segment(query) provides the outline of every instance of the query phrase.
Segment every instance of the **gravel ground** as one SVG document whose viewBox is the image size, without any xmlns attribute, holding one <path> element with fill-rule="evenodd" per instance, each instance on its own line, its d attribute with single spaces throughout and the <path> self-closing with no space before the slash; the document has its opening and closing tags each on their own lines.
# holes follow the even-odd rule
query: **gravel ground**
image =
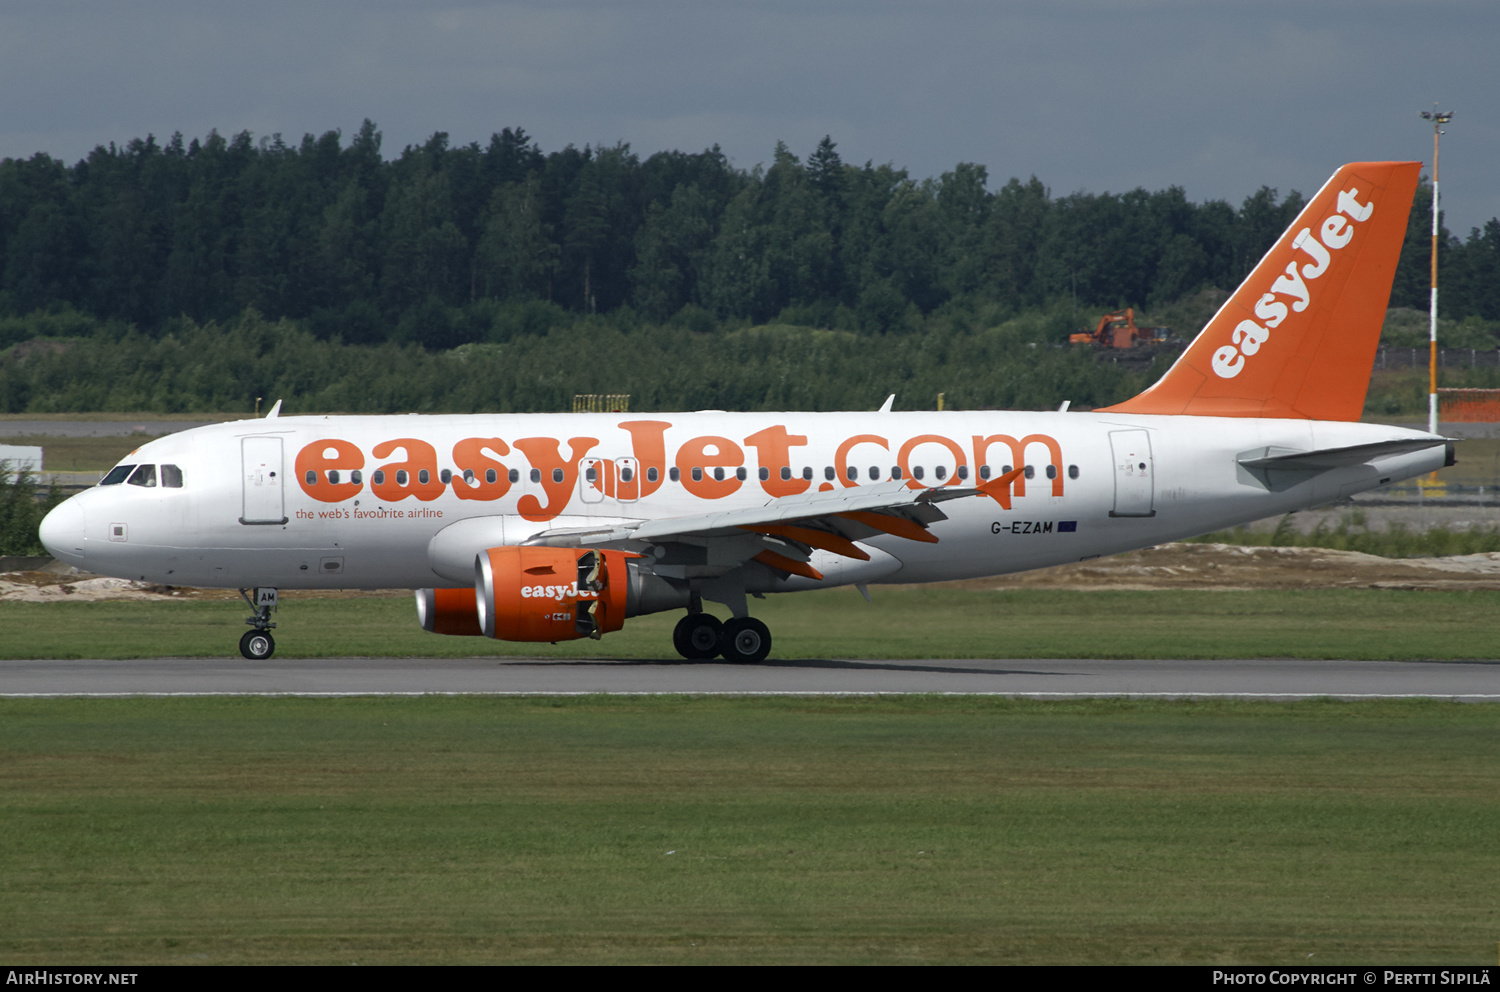
<svg viewBox="0 0 1500 992">
<path fill-rule="evenodd" d="M 1500 589 L 1500 553 L 1435 558 L 1389 559 L 1353 552 L 1311 548 L 1255 547 L 1221 544 L 1170 544 L 1135 552 L 1020 574 L 951 583 L 958 588 L 978 589 L 1043 588 L 1078 590 L 1380 588 L 1457 590 L 1470 589 Z M 236 599 L 236 591 L 177 588 L 88 575 L 67 570 L 0 573 L 0 601 L 44 602 L 109 600 Z M 300 598 L 333 598 L 411 595 L 405 590 L 379 591 L 297 591 Z"/>
</svg>

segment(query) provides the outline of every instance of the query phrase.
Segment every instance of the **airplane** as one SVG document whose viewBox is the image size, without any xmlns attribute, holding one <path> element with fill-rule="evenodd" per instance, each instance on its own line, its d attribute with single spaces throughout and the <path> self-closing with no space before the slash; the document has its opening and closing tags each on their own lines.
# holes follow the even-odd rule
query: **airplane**
<svg viewBox="0 0 1500 992">
<path fill-rule="evenodd" d="M 757 664 L 771 651 L 771 632 L 748 608 L 749 598 L 836 586 L 929 582 L 1019 572 L 1159 544 L 1322 504 L 1454 464 L 1454 445 L 1438 434 L 1358 422 L 1418 178 L 1418 162 L 1360 162 L 1340 167 L 1161 379 L 1133 399 L 1089 412 L 894 412 L 891 398 L 876 412 L 281 416 L 279 401 L 264 418 L 201 427 L 148 442 L 43 520 L 40 538 L 56 559 L 90 572 L 163 584 L 237 588 L 253 610 L 239 648 L 252 661 L 271 657 L 279 589 L 413 588 L 421 627 L 436 633 L 539 643 L 602 637 L 636 616 L 683 609 L 672 644 L 684 658 Z M 705 600 L 728 608 L 725 622 L 703 609 Z"/>
</svg>

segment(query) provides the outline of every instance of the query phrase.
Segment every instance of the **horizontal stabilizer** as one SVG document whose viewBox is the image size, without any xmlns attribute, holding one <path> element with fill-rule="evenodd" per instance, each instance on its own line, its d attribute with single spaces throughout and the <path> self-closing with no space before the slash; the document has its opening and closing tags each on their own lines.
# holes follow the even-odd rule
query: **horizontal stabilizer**
<svg viewBox="0 0 1500 992">
<path fill-rule="evenodd" d="M 1240 454 L 1236 460 L 1244 483 L 1250 483 L 1251 479 L 1272 492 L 1280 492 L 1308 481 L 1323 473 L 1338 469 L 1371 464 L 1379 459 L 1429 450 L 1441 446 L 1446 446 L 1446 464 L 1454 464 L 1453 441 L 1438 437 L 1393 439 L 1356 445 L 1335 447 L 1304 451 L 1280 447 L 1261 447 Z"/>
<path fill-rule="evenodd" d="M 1451 442 L 1441 438 L 1417 439 L 1397 439 L 1351 446 L 1300 452 L 1291 452 L 1276 448 L 1265 448 L 1243 454 L 1236 461 L 1247 469 L 1277 469 L 1315 472 L 1368 462 L 1380 457 L 1422 450 Z"/>
</svg>

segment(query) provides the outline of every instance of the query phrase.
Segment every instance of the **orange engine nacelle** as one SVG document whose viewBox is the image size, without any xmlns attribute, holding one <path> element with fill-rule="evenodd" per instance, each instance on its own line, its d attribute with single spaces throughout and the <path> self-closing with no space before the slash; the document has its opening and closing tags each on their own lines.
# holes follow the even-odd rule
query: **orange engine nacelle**
<svg viewBox="0 0 1500 992">
<path fill-rule="evenodd" d="M 620 551 L 564 548 L 503 546 L 485 550 L 477 556 L 475 602 L 478 624 L 484 636 L 513 641 L 552 642 L 587 637 L 596 638 L 621 628 L 627 615 L 627 592 L 631 583 L 628 559 L 639 556 Z"/>
<path fill-rule="evenodd" d="M 415 592 L 419 623 L 424 630 L 441 634 L 467 636 L 482 636 L 484 632 L 479 619 L 475 590 L 471 588 L 453 589 L 420 589 Z"/>
</svg>

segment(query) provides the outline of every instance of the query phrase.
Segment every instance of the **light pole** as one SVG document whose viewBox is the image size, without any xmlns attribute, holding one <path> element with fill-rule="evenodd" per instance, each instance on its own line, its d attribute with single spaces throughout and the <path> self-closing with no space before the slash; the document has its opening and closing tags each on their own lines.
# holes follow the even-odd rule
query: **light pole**
<svg viewBox="0 0 1500 992">
<path fill-rule="evenodd" d="M 1439 137 L 1443 133 L 1441 126 L 1451 120 L 1453 112 L 1439 112 L 1435 103 L 1433 112 L 1421 112 L 1421 118 L 1434 122 L 1434 138 L 1431 268 L 1429 333 L 1430 345 L 1429 406 L 1428 432 L 1436 434 L 1438 430 L 1437 362 L 1438 282 L 1439 200 L 1438 163 L 1439 151 Z"/>
</svg>

